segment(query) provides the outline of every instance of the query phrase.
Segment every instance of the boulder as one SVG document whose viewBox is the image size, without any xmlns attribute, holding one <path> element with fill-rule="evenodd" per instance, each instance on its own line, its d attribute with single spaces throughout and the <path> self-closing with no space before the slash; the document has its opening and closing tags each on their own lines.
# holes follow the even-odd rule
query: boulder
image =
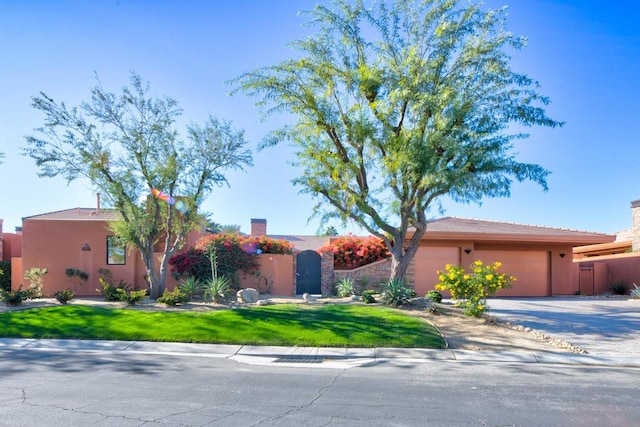
<svg viewBox="0 0 640 427">
<path fill-rule="evenodd" d="M 245 288 L 247 289 L 242 289 L 238 291 L 236 295 L 239 302 L 246 303 L 256 303 L 259 299 L 259 294 L 257 290 L 252 288 Z"/>
</svg>

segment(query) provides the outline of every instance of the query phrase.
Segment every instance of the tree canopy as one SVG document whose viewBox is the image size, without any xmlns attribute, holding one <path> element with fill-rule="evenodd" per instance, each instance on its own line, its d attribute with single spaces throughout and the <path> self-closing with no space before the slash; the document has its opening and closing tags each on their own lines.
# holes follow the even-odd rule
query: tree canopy
<svg viewBox="0 0 640 427">
<path fill-rule="evenodd" d="M 511 70 L 509 50 L 520 50 L 527 41 L 506 31 L 506 9 L 484 10 L 476 4 L 454 0 L 403 0 L 375 2 L 336 0 L 329 7 L 320 5 L 306 14 L 309 26 L 317 30 L 308 38 L 292 42 L 296 58 L 245 73 L 233 81 L 235 90 L 259 98 L 258 104 L 267 114 L 284 113 L 293 115 L 294 123 L 277 129 L 265 137 L 262 148 L 285 141 L 293 142 L 301 175 L 293 181 L 305 192 L 318 197 L 315 214 L 354 221 L 385 242 L 393 257 L 392 278 L 402 278 L 426 230 L 428 209 L 444 195 L 461 202 L 479 202 L 484 197 L 509 197 L 512 180 L 532 180 L 546 190 L 548 171 L 538 165 L 518 162 L 513 151 L 513 141 L 528 135 L 511 131 L 511 125 L 555 127 L 562 124 L 546 116 L 545 107 L 550 101 L 538 92 L 539 84 L 527 75 Z"/>
<path fill-rule="evenodd" d="M 150 97 L 150 85 L 132 72 L 129 87 L 124 87 L 119 95 L 106 91 L 100 82 L 91 91 L 91 100 L 69 109 L 64 103 L 58 103 L 44 93 L 32 98 L 32 106 L 46 115 L 44 126 L 37 128 L 35 136 L 27 136 L 23 154 L 33 157 L 43 177 L 63 176 L 68 182 L 79 178 L 88 179 L 122 216 L 122 220 L 111 224 L 114 234 L 140 250 L 147 272 L 152 297 L 156 298 L 163 293 L 169 257 L 180 248 L 187 233 L 202 222 L 198 207 L 215 186 L 228 184 L 223 172 L 230 169 L 241 169 L 252 164 L 252 156 L 246 146 L 243 131 L 234 130 L 231 123 L 211 117 L 203 124 L 191 124 L 186 127 L 186 137 L 176 131 L 176 120 L 182 112 L 175 100 L 167 97 Z M 155 266 L 154 247 L 162 241 L 162 251 L 159 268 Z M 166 201 L 152 195 L 152 189 L 164 192 Z"/>
</svg>

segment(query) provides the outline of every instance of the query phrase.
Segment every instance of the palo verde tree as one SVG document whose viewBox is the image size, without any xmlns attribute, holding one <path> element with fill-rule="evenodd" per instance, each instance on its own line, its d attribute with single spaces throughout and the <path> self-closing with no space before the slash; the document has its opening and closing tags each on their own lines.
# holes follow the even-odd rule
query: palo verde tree
<svg viewBox="0 0 640 427">
<path fill-rule="evenodd" d="M 471 2 L 452 0 L 400 0 L 375 2 L 369 6 L 362 0 L 336 0 L 328 7 L 320 5 L 306 14 L 316 31 L 311 37 L 291 43 L 297 52 L 296 58 L 245 73 L 233 81 L 234 89 L 259 98 L 258 104 L 267 114 L 282 113 L 293 115 L 294 123 L 276 130 L 265 137 L 262 148 L 287 140 L 296 147 L 296 163 L 303 172 L 294 181 L 303 191 L 319 198 L 314 213 L 325 217 L 354 221 L 385 242 L 392 256 L 392 278 L 403 279 L 427 227 L 427 210 L 446 195 L 459 202 L 478 202 L 484 197 L 508 197 L 513 179 L 535 181 L 546 191 L 548 171 L 538 165 L 518 162 L 512 152 L 513 141 L 528 135 L 510 132 L 510 126 L 557 126 L 562 124 L 546 116 L 545 107 L 550 100 L 538 93 L 538 82 L 511 69 L 509 51 L 525 47 L 525 40 L 506 31 L 505 9 L 485 11 Z"/>
<path fill-rule="evenodd" d="M 162 295 L 168 271 L 168 260 L 181 246 L 187 233 L 202 222 L 197 209 L 215 185 L 229 184 L 222 172 L 229 169 L 241 169 L 252 164 L 251 152 L 245 148 L 246 142 L 242 131 L 234 130 L 230 122 L 221 122 L 211 116 L 203 125 L 193 124 L 186 127 L 186 138 L 176 131 L 176 120 L 181 114 L 176 101 L 167 97 L 151 97 L 148 83 L 143 82 L 137 74 L 131 74 L 129 87 L 124 87 L 119 95 L 105 91 L 100 82 L 91 91 L 91 100 L 71 109 L 63 103 L 58 103 L 44 93 L 32 98 L 32 106 L 46 115 L 44 126 L 36 129 L 37 136 L 26 136 L 27 144 L 22 153 L 33 158 L 40 169 L 40 176 L 53 177 L 61 174 L 69 182 L 78 178 L 86 178 L 101 192 L 121 215 L 123 220 L 111 224 L 112 232 L 126 243 L 139 249 L 147 272 L 151 297 L 156 298 Z M 159 189 L 176 202 L 171 204 L 151 195 L 151 189 Z M 157 267 L 154 253 L 154 249 L 160 242 L 162 254 Z"/>
</svg>

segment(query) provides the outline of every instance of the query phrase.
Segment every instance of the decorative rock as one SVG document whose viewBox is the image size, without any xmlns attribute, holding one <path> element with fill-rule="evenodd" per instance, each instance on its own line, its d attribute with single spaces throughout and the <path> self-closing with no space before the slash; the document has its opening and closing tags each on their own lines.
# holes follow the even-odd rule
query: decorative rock
<svg viewBox="0 0 640 427">
<path fill-rule="evenodd" d="M 315 301 L 313 300 L 317 299 L 308 293 L 304 293 L 303 296 L 304 301 L 308 303 L 308 302 Z"/>
<path fill-rule="evenodd" d="M 257 303 L 258 306 L 263 306 L 271 304 L 271 301 L 267 299 L 265 300 L 258 300 Z"/>
<path fill-rule="evenodd" d="M 242 289 L 238 291 L 236 295 L 239 302 L 246 303 L 256 303 L 259 299 L 259 294 L 257 290 L 252 288 L 245 288 L 247 289 Z"/>
<path fill-rule="evenodd" d="M 360 299 L 359 296 L 355 295 L 352 295 L 351 298 L 352 301 L 358 301 Z"/>
</svg>

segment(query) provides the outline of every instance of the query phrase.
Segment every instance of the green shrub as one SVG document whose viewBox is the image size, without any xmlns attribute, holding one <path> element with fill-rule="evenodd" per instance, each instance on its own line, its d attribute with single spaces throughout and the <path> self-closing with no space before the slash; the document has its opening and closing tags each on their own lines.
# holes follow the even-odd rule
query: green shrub
<svg viewBox="0 0 640 427">
<path fill-rule="evenodd" d="M 142 301 L 147 295 L 147 289 L 143 289 L 141 290 L 125 290 L 123 295 L 122 300 L 126 302 L 130 305 L 135 305 Z"/>
<path fill-rule="evenodd" d="M 48 268 L 40 268 L 34 267 L 25 272 L 24 279 L 30 283 L 30 287 L 26 290 L 29 299 L 33 299 L 42 297 L 42 291 L 43 287 L 44 277 L 48 272 Z"/>
<path fill-rule="evenodd" d="M 374 296 L 375 292 L 374 290 L 366 290 L 362 292 L 361 297 L 362 301 L 368 304 L 375 303 L 377 302 Z"/>
<path fill-rule="evenodd" d="M 78 269 L 70 268 L 65 268 L 65 275 L 68 277 L 71 284 L 71 290 L 75 293 L 82 285 L 86 283 L 89 277 L 88 273 Z"/>
<path fill-rule="evenodd" d="M 54 294 L 55 298 L 62 304 L 66 304 L 75 297 L 75 293 L 71 290 L 69 289 L 65 289 L 67 290 L 57 291 Z"/>
<path fill-rule="evenodd" d="M 181 288 L 176 287 L 172 292 L 165 290 L 162 296 L 157 299 L 157 302 L 162 303 L 169 305 L 174 306 L 178 304 L 182 304 L 187 303 L 189 299 L 185 292 L 180 289 Z"/>
<path fill-rule="evenodd" d="M 343 278 L 335 285 L 337 296 L 344 298 L 345 297 L 349 297 L 355 294 L 355 286 L 353 280 L 350 278 Z"/>
<path fill-rule="evenodd" d="M 411 298 L 415 297 L 415 291 L 407 287 L 404 280 L 394 279 L 390 279 L 385 285 L 381 298 L 382 302 L 386 305 L 397 307 L 408 303 Z"/>
<path fill-rule="evenodd" d="M 611 284 L 610 283 L 610 288 L 611 292 L 615 295 L 626 295 L 627 293 L 627 289 L 628 287 L 626 282 L 622 281 L 618 281 Z"/>
<path fill-rule="evenodd" d="M 437 290 L 431 290 L 426 293 L 425 297 L 430 299 L 434 302 L 437 303 L 441 303 L 442 299 L 442 294 Z"/>
<path fill-rule="evenodd" d="M 0 291 L 0 297 L 4 303 L 9 305 L 16 306 L 20 305 L 27 299 L 29 299 L 29 292 L 25 290 L 22 290 L 22 285 L 20 285 L 19 289 L 12 291 L 3 291 L 5 290 Z"/>
<path fill-rule="evenodd" d="M 0 290 L 3 290 L 9 292 L 11 291 L 11 261 L 0 261 Z"/>
</svg>

